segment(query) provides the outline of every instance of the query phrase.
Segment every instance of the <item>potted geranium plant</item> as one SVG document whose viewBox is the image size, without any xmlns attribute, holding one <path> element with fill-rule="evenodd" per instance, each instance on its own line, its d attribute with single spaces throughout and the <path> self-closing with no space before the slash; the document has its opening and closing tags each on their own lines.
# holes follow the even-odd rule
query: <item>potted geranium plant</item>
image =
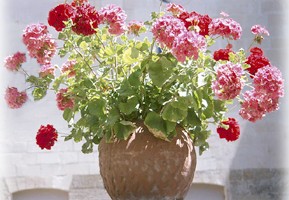
<svg viewBox="0 0 289 200">
<path fill-rule="evenodd" d="M 264 55 L 262 49 L 258 46 L 269 33 L 264 27 L 258 25 L 252 26 L 253 42 L 247 53 L 244 49 L 234 50 L 233 42 L 240 39 L 242 32 L 241 25 L 224 13 L 218 18 L 211 18 L 207 15 L 186 11 L 181 5 L 169 4 L 164 12 L 152 13 L 150 20 L 143 23 L 135 21 L 126 23 L 126 13 L 117 5 L 109 5 L 97 10 L 87 0 L 74 0 L 56 6 L 48 13 L 48 24 L 59 32 L 58 39 L 54 39 L 49 33 L 47 25 L 41 23 L 28 25 L 24 31 L 22 40 L 30 57 L 36 59 L 40 66 L 39 74 L 29 74 L 23 64 L 26 60 L 26 53 L 18 52 L 6 58 L 5 67 L 11 71 L 23 73 L 29 86 L 26 91 L 20 91 L 15 87 L 7 87 L 5 98 L 10 108 L 20 108 L 27 100 L 27 93 L 30 92 L 36 101 L 44 98 L 48 90 L 53 90 L 56 95 L 56 104 L 63 113 L 63 117 L 71 131 L 65 136 L 65 140 L 84 141 L 82 150 L 84 154 L 92 152 L 95 144 L 99 144 L 101 174 L 108 193 L 114 199 L 180 199 L 184 197 L 192 180 L 196 163 L 194 146 L 198 146 L 200 154 L 209 147 L 207 140 L 211 132 L 207 126 L 212 123 L 217 126 L 216 132 L 228 141 L 233 141 L 239 138 L 240 128 L 236 120 L 227 115 L 227 104 L 240 103 L 240 114 L 244 119 L 254 122 L 263 118 L 265 114 L 277 110 L 279 98 L 284 95 L 282 74 Z M 58 132 L 51 124 L 40 126 L 36 136 L 36 143 L 43 149 L 50 149 L 58 139 Z M 228 41 L 225 47 L 215 51 L 210 51 L 217 39 Z M 52 64 L 51 60 L 57 53 L 63 60 L 60 65 Z M 142 36 L 146 33 L 152 34 L 150 39 Z"/>
</svg>

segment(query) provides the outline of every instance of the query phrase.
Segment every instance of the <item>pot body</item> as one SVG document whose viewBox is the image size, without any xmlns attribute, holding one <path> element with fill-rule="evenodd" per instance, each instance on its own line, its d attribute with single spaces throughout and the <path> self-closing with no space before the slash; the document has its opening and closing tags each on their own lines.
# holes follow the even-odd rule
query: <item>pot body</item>
<svg viewBox="0 0 289 200">
<path fill-rule="evenodd" d="M 104 184 L 105 188 L 110 196 L 114 200 L 170 200 L 183 199 L 187 192 L 192 182 L 196 165 L 196 155 L 192 140 L 188 134 L 181 128 L 177 127 L 177 136 L 170 142 L 165 141 L 155 138 L 149 131 L 143 123 L 138 123 L 138 127 L 128 140 L 119 140 L 112 143 L 106 143 L 104 138 L 99 145 L 99 157 L 100 171 Z"/>
</svg>

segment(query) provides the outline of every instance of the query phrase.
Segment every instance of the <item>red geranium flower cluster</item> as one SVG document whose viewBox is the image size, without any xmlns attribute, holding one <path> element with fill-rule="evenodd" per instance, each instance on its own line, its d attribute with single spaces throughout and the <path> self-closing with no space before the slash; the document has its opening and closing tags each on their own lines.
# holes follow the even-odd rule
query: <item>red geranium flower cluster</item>
<svg viewBox="0 0 289 200">
<path fill-rule="evenodd" d="M 214 52 L 213 56 L 214 60 L 218 61 L 221 60 L 225 60 L 229 61 L 229 53 L 233 53 L 232 49 L 228 48 L 224 48 L 226 49 L 220 49 Z"/>
<path fill-rule="evenodd" d="M 239 125 L 235 119 L 233 118 L 228 118 L 228 120 L 220 122 L 223 123 L 217 129 L 217 133 L 218 133 L 220 138 L 224 138 L 228 141 L 234 141 L 238 139 L 240 134 L 240 129 Z M 223 127 L 226 126 L 228 127 Z"/>
<path fill-rule="evenodd" d="M 50 150 L 51 148 L 57 140 L 58 136 L 58 134 L 56 130 L 52 125 L 49 124 L 45 126 L 41 125 L 41 126 L 38 131 L 36 137 L 36 142 L 38 146 L 42 149 L 45 149 L 43 148 Z"/>
<path fill-rule="evenodd" d="M 250 51 L 251 53 L 247 59 L 246 63 L 250 65 L 250 66 L 251 67 L 247 68 L 248 72 L 252 75 L 256 75 L 255 74 L 258 70 L 259 69 L 265 66 L 270 65 L 270 61 L 263 55 L 263 50 L 257 47 L 254 47 L 250 49 Z"/>
<path fill-rule="evenodd" d="M 70 19 L 71 19 L 73 23 L 72 29 L 76 34 L 90 35 L 95 33 L 95 29 L 98 27 L 99 23 L 99 17 L 98 13 L 93 6 L 92 6 L 88 3 L 84 3 L 87 1 L 82 1 L 80 2 L 78 1 L 71 4 L 64 3 L 66 4 L 61 4 L 54 8 L 49 12 L 48 21 L 49 25 L 54 27 L 57 31 L 61 31 L 65 26 L 64 22 L 69 20 Z"/>
<path fill-rule="evenodd" d="M 209 25 L 212 21 L 212 19 L 207 15 L 202 15 L 194 11 L 190 13 L 186 12 L 182 12 L 179 16 L 178 18 L 182 20 L 188 30 L 192 28 L 194 30 L 200 34 L 201 35 L 206 36 L 204 35 L 209 35 Z"/>
<path fill-rule="evenodd" d="M 62 31 L 62 30 L 65 26 L 64 22 L 65 22 L 72 17 L 73 13 L 73 8 L 70 4 L 64 3 L 66 4 L 61 4 L 52 9 L 49 13 L 48 19 L 48 23 L 49 25 L 54 27 L 57 31 Z"/>
</svg>

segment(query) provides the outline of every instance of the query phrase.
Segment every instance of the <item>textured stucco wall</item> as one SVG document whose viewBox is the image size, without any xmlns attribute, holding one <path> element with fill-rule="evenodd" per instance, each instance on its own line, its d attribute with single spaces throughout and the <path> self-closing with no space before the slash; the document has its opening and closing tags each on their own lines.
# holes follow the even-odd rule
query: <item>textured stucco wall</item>
<svg viewBox="0 0 289 200">
<path fill-rule="evenodd" d="M 0 199 L 5 199 L 12 191 L 8 188 L 13 188 L 10 184 L 15 183 L 19 178 L 31 187 L 44 187 L 41 183 L 47 187 L 64 188 L 71 191 L 70 195 L 71 199 L 77 199 L 75 196 L 80 195 L 79 191 L 84 190 L 93 196 L 87 198 L 82 197 L 78 199 L 100 199 L 93 197 L 94 186 L 99 187 L 92 182 L 92 186 L 79 188 L 75 185 L 80 179 L 89 180 L 99 173 L 96 147 L 94 154 L 84 155 L 80 152 L 81 144 L 59 141 L 52 151 L 41 151 L 35 144 L 35 134 L 40 124 L 52 123 L 61 132 L 67 132 L 66 126 L 52 98 L 46 98 L 42 101 L 35 103 L 28 103 L 19 110 L 11 110 L 6 107 L 4 100 L 0 97 L 0 107 L 1 111 L 0 120 L 0 175 L 5 178 L 5 182 L 0 182 Z M 282 199 L 286 198 L 281 186 L 286 184 L 284 168 L 288 167 L 285 157 L 285 143 L 288 139 L 288 133 L 285 119 L 288 115 L 288 93 L 280 104 L 281 110 L 267 116 L 263 121 L 253 124 L 241 120 L 236 113 L 237 109 L 233 110 L 232 115 L 240 119 L 241 129 L 241 137 L 237 142 L 231 143 L 219 139 L 215 132 L 210 139 L 210 149 L 198 158 L 197 171 L 194 183 L 209 183 L 226 186 L 228 199 L 236 200 L 240 199 Z M 248 45 L 252 38 L 250 27 L 255 24 L 262 24 L 268 29 L 271 35 L 265 39 L 262 46 L 265 50 L 265 55 L 270 58 L 272 64 L 278 66 L 286 77 L 288 73 L 286 62 L 288 51 L 286 36 L 288 32 L 288 20 L 285 16 L 289 12 L 289 8 L 287 0 L 178 0 L 174 3 L 182 3 L 187 10 L 193 10 L 216 18 L 222 10 L 227 13 L 242 25 L 244 32 L 242 39 L 236 46 Z M 25 50 L 21 42 L 21 34 L 27 23 L 46 22 L 48 10 L 61 1 L 57 0 L 10 0 L 1 3 L 3 27 L 1 29 L 1 49 L 0 60 L 18 50 Z M 135 19 L 140 20 L 149 18 L 149 12 L 158 10 L 159 0 L 138 1 L 134 0 L 93 0 L 94 4 L 98 7 L 111 3 L 115 3 L 125 9 L 128 15 L 128 20 Z M 15 85 L 25 87 L 21 76 L 9 73 L 0 66 L 1 83 L 0 94 L 3 97 L 7 82 L 11 86 Z M 30 61 L 30 66 L 34 68 L 35 62 Z M 65 183 L 61 181 L 63 177 L 67 178 Z M 51 33 L 55 33 L 51 28 Z"/>
</svg>

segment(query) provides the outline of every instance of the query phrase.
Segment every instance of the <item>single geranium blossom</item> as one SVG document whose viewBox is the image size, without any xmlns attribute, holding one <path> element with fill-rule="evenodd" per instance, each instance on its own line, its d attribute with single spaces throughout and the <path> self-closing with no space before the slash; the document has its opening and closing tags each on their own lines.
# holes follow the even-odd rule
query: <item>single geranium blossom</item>
<svg viewBox="0 0 289 200">
<path fill-rule="evenodd" d="M 183 12 L 185 12 L 185 9 L 180 5 L 172 3 L 169 3 L 167 6 L 166 10 L 171 13 L 173 14 L 171 15 L 178 16 Z"/>
<path fill-rule="evenodd" d="M 240 128 L 238 123 L 237 122 L 235 118 L 229 118 L 226 120 L 221 122 L 222 125 L 218 126 L 217 130 L 217 134 L 218 132 L 220 138 L 224 138 L 225 139 L 229 142 L 230 141 L 234 141 L 238 139 L 240 135 Z M 228 127 L 223 127 L 226 126 Z"/>
<path fill-rule="evenodd" d="M 5 62 L 4 65 L 8 70 L 13 71 L 18 71 L 21 66 L 25 61 L 26 63 L 26 55 L 25 53 L 17 52 L 16 53 L 12 55 L 7 57 L 4 62 Z"/>
<path fill-rule="evenodd" d="M 58 135 L 57 131 L 56 130 L 52 125 L 48 124 L 45 126 L 41 125 L 41 126 L 38 131 L 36 137 L 36 142 L 37 144 L 41 149 L 45 149 L 50 150 L 53 145 L 54 147 L 55 142 L 57 141 Z"/>
</svg>

